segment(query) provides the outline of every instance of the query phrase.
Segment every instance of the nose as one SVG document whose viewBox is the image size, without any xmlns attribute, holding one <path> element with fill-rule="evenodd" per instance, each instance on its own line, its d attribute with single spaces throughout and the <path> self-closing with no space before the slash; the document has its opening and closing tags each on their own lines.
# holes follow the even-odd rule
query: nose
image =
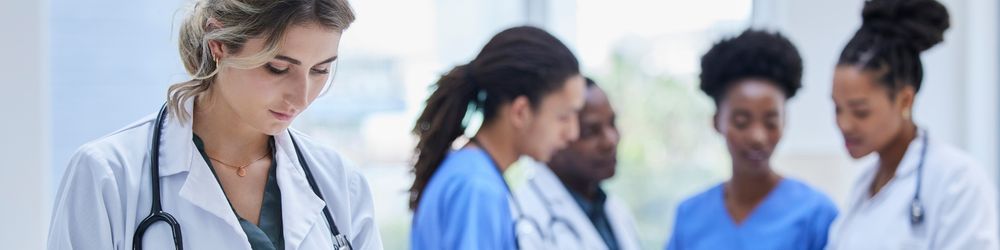
<svg viewBox="0 0 1000 250">
<path fill-rule="evenodd" d="M 748 141 L 753 149 L 763 149 L 767 142 L 767 135 L 766 128 L 762 127 L 765 125 L 758 125 L 752 126 L 748 132 L 749 134 Z"/>
<path fill-rule="evenodd" d="M 308 104 L 309 94 L 311 90 L 312 81 L 308 75 L 300 76 L 292 77 L 290 81 L 286 86 L 284 98 L 285 102 L 289 104 L 297 109 L 303 109 Z"/>
<path fill-rule="evenodd" d="M 570 120 L 568 123 L 568 129 L 566 130 L 567 134 L 566 137 L 567 143 L 575 141 L 579 138 L 579 132 L 580 134 L 579 127 L 578 117 L 575 113 L 574 115 L 572 115 Z"/>
<path fill-rule="evenodd" d="M 620 140 L 620 135 L 618 129 L 612 126 L 605 129 L 602 137 L 601 144 L 602 148 L 609 150 L 614 150 L 619 142 Z"/>
<path fill-rule="evenodd" d="M 843 134 L 847 134 L 851 131 L 853 130 L 854 126 L 853 121 L 848 117 L 845 115 L 839 114 L 837 115 L 836 116 L 836 120 L 838 128 L 840 129 Z"/>
</svg>

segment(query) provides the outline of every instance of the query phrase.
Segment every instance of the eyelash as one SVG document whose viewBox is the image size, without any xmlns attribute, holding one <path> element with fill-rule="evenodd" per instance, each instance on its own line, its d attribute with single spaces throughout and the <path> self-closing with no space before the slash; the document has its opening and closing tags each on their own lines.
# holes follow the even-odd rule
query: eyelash
<svg viewBox="0 0 1000 250">
<path fill-rule="evenodd" d="M 269 64 L 265 64 L 265 66 L 272 74 L 279 75 L 288 72 L 289 68 L 281 69 L 279 69 Z"/>
<path fill-rule="evenodd" d="M 279 69 L 269 64 L 265 64 L 265 67 L 273 74 L 278 75 L 286 73 L 289 71 L 289 68 L 281 69 Z M 315 74 L 321 74 L 326 75 L 324 74 L 329 74 L 329 70 L 320 70 L 312 69 L 311 72 Z"/>
</svg>

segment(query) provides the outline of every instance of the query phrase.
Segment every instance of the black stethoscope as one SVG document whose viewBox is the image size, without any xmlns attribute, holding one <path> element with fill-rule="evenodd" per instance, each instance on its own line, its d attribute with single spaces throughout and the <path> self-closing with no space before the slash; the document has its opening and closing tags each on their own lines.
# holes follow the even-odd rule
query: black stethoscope
<svg viewBox="0 0 1000 250">
<path fill-rule="evenodd" d="M 180 224 L 172 215 L 164 211 L 161 206 L 159 175 L 159 150 L 162 126 L 167 112 L 167 106 L 163 105 L 156 118 L 152 139 L 150 153 L 150 170 L 152 202 L 150 213 L 146 218 L 141 221 L 133 235 L 133 249 L 142 249 L 142 240 L 145 233 L 148 228 L 155 223 L 161 221 L 166 223 L 170 226 L 174 243 L 176 249 L 183 249 L 183 245 Z M 328 206 L 324 205 L 323 211 L 328 225 L 333 236 L 334 249 L 343 250 L 348 250 L 353 249 L 347 238 L 340 232 L 333 219 Z M 324 196 L 321 193 L 306 162 L 303 157 L 299 147 L 290 131 L 289 134 L 299 162 L 306 176 L 308 182 L 313 192 L 322 200 Z"/>
<path fill-rule="evenodd" d="M 911 226 L 917 226 L 922 224 L 925 216 L 924 209 L 919 197 L 921 186 L 923 168 L 926 156 L 927 150 L 929 146 L 928 141 L 928 135 L 925 129 L 922 141 L 922 146 L 921 153 L 917 167 L 916 180 L 916 189 L 910 205 L 910 218 Z"/>
</svg>

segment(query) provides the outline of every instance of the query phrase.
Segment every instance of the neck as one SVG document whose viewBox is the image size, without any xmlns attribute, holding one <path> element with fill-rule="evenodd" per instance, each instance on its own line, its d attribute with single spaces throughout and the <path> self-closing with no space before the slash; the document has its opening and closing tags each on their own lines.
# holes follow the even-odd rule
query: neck
<svg viewBox="0 0 1000 250">
<path fill-rule="evenodd" d="M 876 175 L 873 180 L 870 187 L 869 193 L 872 197 L 879 192 L 893 177 L 912 140 L 916 137 L 916 126 L 911 122 L 907 122 L 899 132 L 886 147 L 878 151 L 879 157 L 879 166 Z"/>
<path fill-rule="evenodd" d="M 738 172 L 734 166 L 734 173 L 728 184 L 728 195 L 732 200 L 742 204 L 755 204 L 764 199 L 779 182 L 781 177 L 768 168 L 766 172 L 762 173 L 744 173 Z"/>
<path fill-rule="evenodd" d="M 244 162 L 253 160 L 252 158 L 265 154 L 268 149 L 268 135 L 260 132 L 243 123 L 239 123 L 240 119 L 230 107 L 222 103 L 215 102 L 211 97 L 213 93 L 209 92 L 195 99 L 192 130 L 202 139 L 206 153 L 215 158 L 235 162 Z"/>
<path fill-rule="evenodd" d="M 879 167 L 877 175 L 882 177 L 893 176 L 898 166 L 905 154 L 909 146 L 916 136 L 917 132 L 915 124 L 911 122 L 907 122 L 899 132 L 886 147 L 878 151 L 879 157 Z"/>
<path fill-rule="evenodd" d="M 478 145 L 475 146 L 480 147 L 490 155 L 498 166 L 501 172 L 505 171 L 511 165 L 519 158 L 520 154 L 516 149 L 516 144 L 509 135 L 509 133 L 505 133 L 497 128 L 483 126 L 475 137 Z"/>
<path fill-rule="evenodd" d="M 589 181 L 580 179 L 564 178 L 565 175 L 557 175 L 562 183 L 571 191 L 575 193 L 579 194 L 589 201 L 596 200 L 599 187 L 599 183 L 594 181 Z"/>
</svg>

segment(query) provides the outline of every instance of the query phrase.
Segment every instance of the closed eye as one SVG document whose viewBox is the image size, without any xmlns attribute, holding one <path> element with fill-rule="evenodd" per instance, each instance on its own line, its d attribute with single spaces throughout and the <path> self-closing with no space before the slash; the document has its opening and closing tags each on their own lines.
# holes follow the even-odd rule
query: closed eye
<svg viewBox="0 0 1000 250">
<path fill-rule="evenodd" d="M 287 68 L 280 69 L 270 64 L 265 64 L 265 68 L 266 68 L 273 74 L 280 75 L 278 74 L 283 74 L 288 72 L 289 68 L 285 67 Z"/>
</svg>

